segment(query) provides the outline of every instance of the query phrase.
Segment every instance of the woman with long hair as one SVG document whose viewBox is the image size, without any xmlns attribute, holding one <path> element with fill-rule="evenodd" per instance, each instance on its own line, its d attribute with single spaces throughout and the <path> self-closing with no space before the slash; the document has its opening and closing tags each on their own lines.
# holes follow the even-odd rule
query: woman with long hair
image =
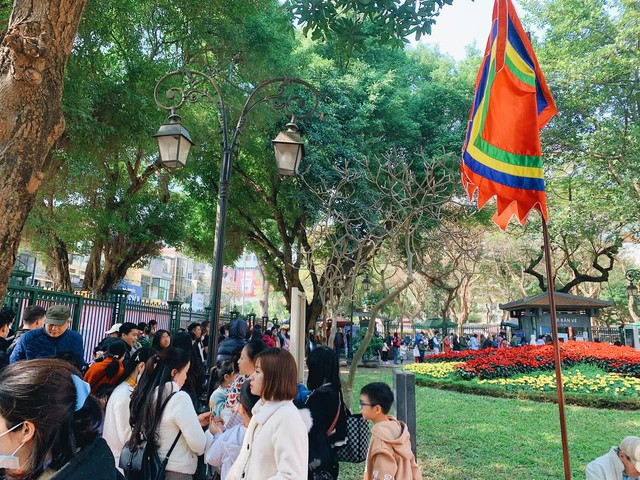
<svg viewBox="0 0 640 480">
<path fill-rule="evenodd" d="M 90 395 L 90 386 L 81 379 L 79 371 L 63 360 L 45 359 L 15 362 L 0 372 L 0 467 L 3 471 L 3 478 L 31 480 L 51 479 L 56 480 L 68 479 L 115 480 L 123 478 L 115 468 L 113 456 L 106 443 L 99 435 L 99 429 L 102 422 L 102 412 L 99 402 Z"/>
<path fill-rule="evenodd" d="M 130 413 L 129 408 L 131 395 L 136 386 L 144 370 L 146 362 L 155 354 L 154 350 L 148 347 L 144 347 L 135 351 L 117 382 L 114 389 L 110 395 L 106 406 L 103 436 L 110 448 L 115 459 L 116 466 L 118 465 L 120 454 L 124 445 L 131 438 L 131 428 L 129 422 Z"/>
<path fill-rule="evenodd" d="M 182 390 L 189 394 L 195 409 L 201 411 L 201 406 L 200 399 L 204 391 L 203 384 L 204 383 L 205 371 L 201 356 L 197 347 L 193 342 L 191 333 L 187 332 L 181 332 L 173 336 L 172 343 L 172 347 L 181 349 L 186 352 L 189 357 L 190 362 L 190 366 L 187 373 L 187 377 L 184 386 Z"/>
<path fill-rule="evenodd" d="M 307 358 L 308 375 L 307 386 L 311 392 L 304 406 L 309 412 L 313 422 L 309 435 L 309 455 L 308 480 L 319 480 L 338 479 L 339 465 L 334 448 L 341 446 L 345 443 L 346 435 L 346 413 L 343 402 L 338 360 L 333 350 L 325 346 L 319 346 L 311 352 Z"/>
<path fill-rule="evenodd" d="M 105 358 L 101 361 L 95 362 L 89 367 L 84 376 L 84 380 L 91 385 L 91 394 L 95 396 L 101 386 L 112 386 L 118 379 L 124 370 L 123 362 L 122 361 L 125 355 L 126 349 L 125 343 L 121 341 L 112 341 L 108 346 Z"/>
<path fill-rule="evenodd" d="M 304 414 L 296 408 L 292 401 L 298 392 L 297 383 L 297 369 L 294 358 L 288 351 L 276 348 L 270 348 L 258 354 L 255 364 L 255 370 L 249 377 L 251 393 L 262 398 L 255 407 L 245 435 L 240 454 L 230 470 L 227 480 L 279 478 L 285 479 L 303 479 L 307 477 L 308 463 L 308 428 L 310 421 L 307 415 L 305 422 Z"/>
<path fill-rule="evenodd" d="M 238 375 L 236 375 L 228 390 L 227 397 L 223 409 L 223 418 L 225 422 L 225 426 L 228 428 L 235 426 L 236 422 L 240 421 L 240 415 L 232 416 L 230 413 L 236 408 L 238 402 L 241 388 L 244 383 L 254 371 L 255 367 L 255 361 L 257 357 L 266 347 L 264 343 L 260 340 L 251 340 L 241 349 L 239 358 L 237 362 L 237 369 Z M 232 357 L 235 358 L 235 351 Z M 235 420 L 230 422 L 230 418 Z"/>
<path fill-rule="evenodd" d="M 171 337 L 170 333 L 166 330 L 160 329 L 153 334 L 151 347 L 157 352 L 159 352 L 171 346 Z"/>
<path fill-rule="evenodd" d="M 160 459 L 164 459 L 175 441 L 175 445 L 166 467 L 166 480 L 191 480 L 197 468 L 197 457 L 203 454 L 211 438 L 211 434 L 203 432 L 202 427 L 208 426 L 211 416 L 210 412 L 197 415 L 189 395 L 181 390 L 186 380 L 190 364 L 190 357 L 184 350 L 170 347 L 149 358 L 138 384 L 131 395 L 130 410 L 130 423 L 132 427 L 132 434 L 128 445 L 134 451 L 145 440 L 156 448 Z"/>
</svg>

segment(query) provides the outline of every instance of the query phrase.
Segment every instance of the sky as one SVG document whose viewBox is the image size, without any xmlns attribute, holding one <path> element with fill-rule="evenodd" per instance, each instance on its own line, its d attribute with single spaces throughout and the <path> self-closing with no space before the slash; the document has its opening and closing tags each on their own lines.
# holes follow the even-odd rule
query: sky
<svg viewBox="0 0 640 480">
<path fill-rule="evenodd" d="M 494 0 L 454 0 L 453 5 L 445 5 L 432 29 L 432 34 L 422 38 L 420 42 L 431 45 L 438 44 L 441 52 L 449 54 L 456 60 L 462 60 L 465 56 L 465 46 L 475 42 L 477 48 L 483 53 L 490 30 Z M 514 4 L 519 16 L 523 14 L 518 1 L 514 0 Z"/>
</svg>

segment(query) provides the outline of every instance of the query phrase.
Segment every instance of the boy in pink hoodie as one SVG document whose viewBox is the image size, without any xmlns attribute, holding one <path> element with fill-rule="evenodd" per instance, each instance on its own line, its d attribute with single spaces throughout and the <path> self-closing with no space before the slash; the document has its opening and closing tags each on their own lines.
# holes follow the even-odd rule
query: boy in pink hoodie
<svg viewBox="0 0 640 480">
<path fill-rule="evenodd" d="M 388 415 L 394 400 L 393 393 L 387 384 L 380 382 L 376 382 L 365 385 L 360 392 L 360 408 L 363 418 L 373 421 L 373 425 L 364 476 L 364 480 L 422 480 L 422 476 L 411 449 L 410 436 L 406 424 Z"/>
</svg>

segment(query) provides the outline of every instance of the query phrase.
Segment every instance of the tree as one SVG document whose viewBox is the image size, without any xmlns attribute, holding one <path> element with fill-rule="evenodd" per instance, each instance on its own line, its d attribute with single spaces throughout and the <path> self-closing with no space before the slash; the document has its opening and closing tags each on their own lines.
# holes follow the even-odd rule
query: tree
<svg viewBox="0 0 640 480">
<path fill-rule="evenodd" d="M 374 334 L 376 318 L 382 309 L 397 298 L 413 281 L 416 240 L 421 232 L 431 229 L 444 214 L 452 193 L 453 175 L 450 159 L 446 156 L 431 160 L 402 156 L 396 152 L 376 162 L 367 181 L 372 183 L 374 188 L 379 193 L 370 201 L 368 211 L 360 216 L 361 227 L 364 231 L 380 229 L 380 242 L 384 242 L 387 250 L 386 256 L 403 269 L 406 275 L 393 275 L 397 283 L 390 285 L 385 285 L 384 294 L 372 307 L 367 330 L 363 340 L 354 355 L 347 380 L 344 386 L 345 399 L 353 399 L 353 387 L 357 366 L 364 354 Z M 416 169 L 422 172 L 417 176 Z"/>
<path fill-rule="evenodd" d="M 354 1 L 344 0 L 317 1 L 291 0 L 287 3 L 295 19 L 304 26 L 303 31 L 311 34 L 311 39 L 320 40 L 336 39 L 339 45 L 349 53 L 356 49 L 364 49 L 368 40 L 400 47 L 407 43 L 407 37 L 414 35 L 418 40 L 423 35 L 428 35 L 441 8 L 445 5 L 452 4 L 452 0 L 406 0 L 402 1 L 386 0 L 373 2 L 365 0 Z"/>
<path fill-rule="evenodd" d="M 66 128 L 61 108 L 64 73 L 86 0 L 74 0 L 28 1 L 16 0 L 3 39 L 0 54 L 0 87 L 3 92 L 0 119 L 0 232 L 0 294 L 4 295 L 12 269 L 26 218 L 34 203 L 37 190 L 44 176 L 43 172 L 51 148 Z"/>
</svg>

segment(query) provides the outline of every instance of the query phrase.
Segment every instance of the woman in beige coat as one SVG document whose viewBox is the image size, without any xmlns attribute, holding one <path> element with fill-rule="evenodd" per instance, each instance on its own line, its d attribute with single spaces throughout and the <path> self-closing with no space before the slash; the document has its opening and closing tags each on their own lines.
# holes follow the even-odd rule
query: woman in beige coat
<svg viewBox="0 0 640 480">
<path fill-rule="evenodd" d="M 239 456 L 230 471 L 227 480 L 247 480 L 251 479 L 272 480 L 298 480 L 306 478 L 308 466 L 308 431 L 310 427 L 310 418 L 299 411 L 292 402 L 297 393 L 297 368 L 293 357 L 288 351 L 277 348 L 270 348 L 259 354 L 255 364 L 255 371 L 249 378 L 252 393 L 261 397 L 253 412 Z"/>
</svg>

